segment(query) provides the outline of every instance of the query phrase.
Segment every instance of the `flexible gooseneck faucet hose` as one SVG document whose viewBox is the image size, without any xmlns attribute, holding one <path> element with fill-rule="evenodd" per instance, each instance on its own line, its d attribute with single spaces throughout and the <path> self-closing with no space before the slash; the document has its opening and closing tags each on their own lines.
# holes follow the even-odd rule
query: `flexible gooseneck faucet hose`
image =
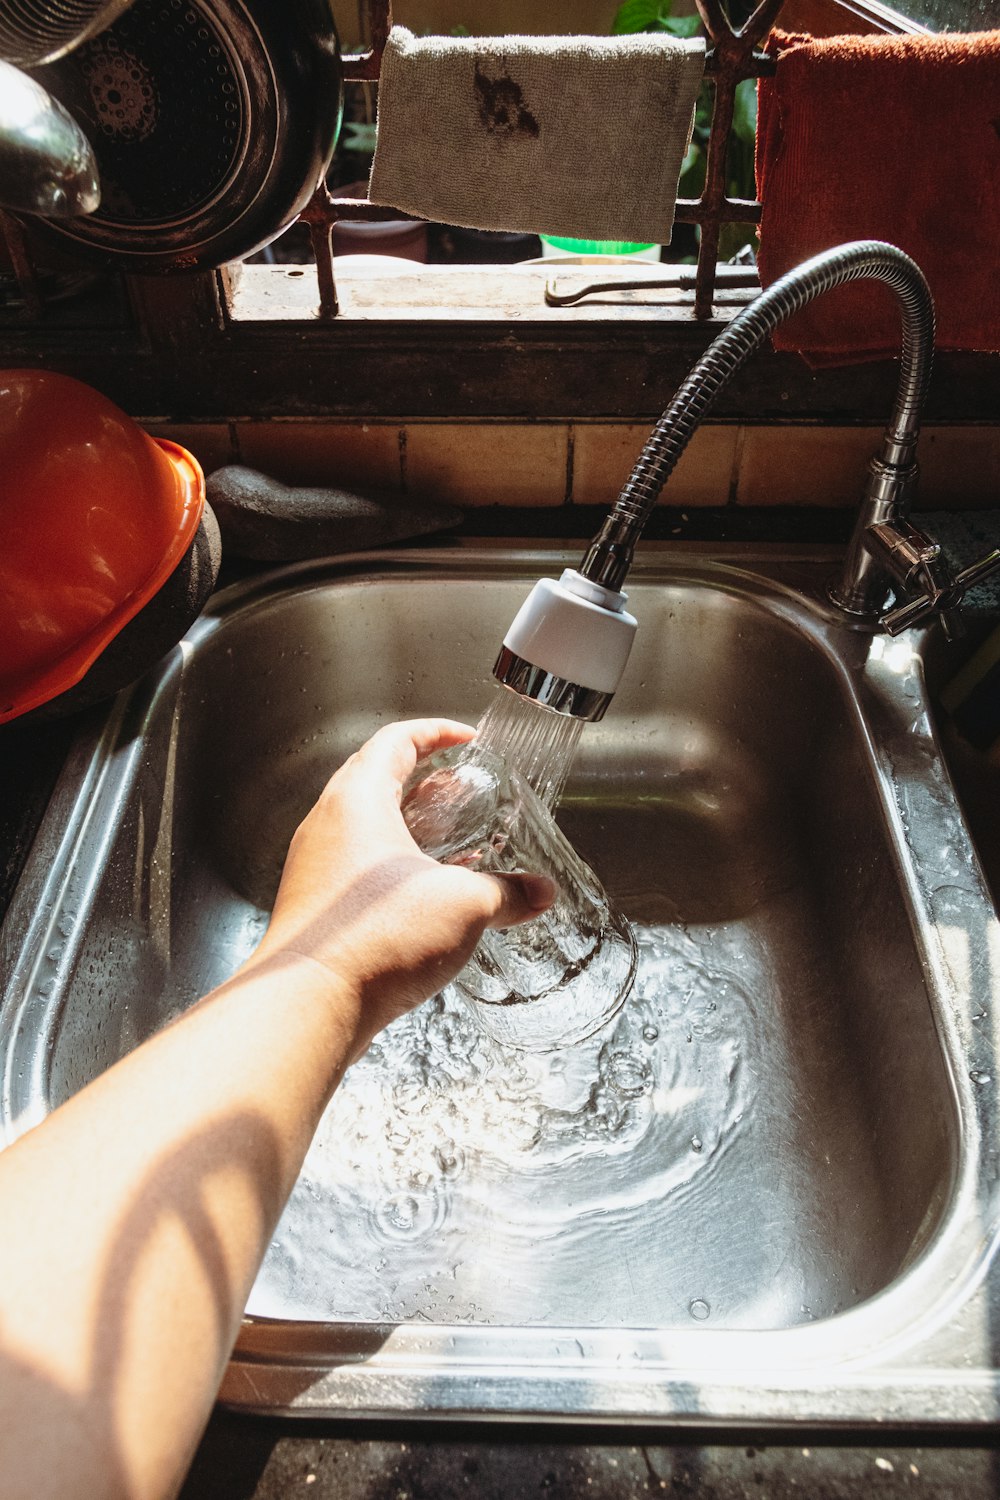
<svg viewBox="0 0 1000 1500">
<path fill-rule="evenodd" d="M 728 382 L 780 324 L 815 298 L 840 285 L 859 280 L 880 280 L 896 293 L 903 321 L 898 391 L 878 456 L 873 462 L 877 485 L 904 490 L 914 475 L 920 412 L 930 376 L 934 338 L 934 311 L 930 292 L 920 268 L 897 247 L 877 241 L 858 241 L 825 251 L 785 274 L 731 320 L 698 361 L 660 417 L 607 518 L 589 546 L 578 570 L 566 570 L 559 581 L 541 579 L 513 622 L 494 666 L 494 676 L 518 693 L 564 713 L 592 720 L 602 718 L 628 657 L 637 622 L 625 612 L 622 590 L 638 539 L 662 489 L 696 429 Z"/>
<path fill-rule="evenodd" d="M 828 250 L 785 274 L 731 320 L 694 367 L 655 426 L 608 517 L 588 549 L 579 571 L 584 577 L 618 591 L 631 563 L 633 549 L 664 485 L 715 399 L 747 360 L 780 324 L 815 298 L 842 284 L 863 279 L 881 280 L 897 293 L 902 317 L 902 341 L 899 382 L 895 403 L 884 437 L 881 460 L 900 469 L 913 465 L 922 405 L 930 375 L 934 336 L 934 311 L 929 288 L 918 266 L 897 247 L 876 241 L 860 241 Z"/>
</svg>

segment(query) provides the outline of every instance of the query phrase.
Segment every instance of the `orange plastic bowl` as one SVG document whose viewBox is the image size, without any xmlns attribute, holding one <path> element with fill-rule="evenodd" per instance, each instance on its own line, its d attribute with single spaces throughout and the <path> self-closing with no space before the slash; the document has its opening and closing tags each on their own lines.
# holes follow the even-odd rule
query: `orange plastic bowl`
<svg viewBox="0 0 1000 1500">
<path fill-rule="evenodd" d="M 179 564 L 196 534 L 204 507 L 205 479 L 197 461 L 176 443 L 152 439 L 132 419 L 90 386 L 59 373 L 30 370 L 0 371 L 0 724 L 17 717 L 75 687 L 111 640 L 144 607 Z"/>
</svg>

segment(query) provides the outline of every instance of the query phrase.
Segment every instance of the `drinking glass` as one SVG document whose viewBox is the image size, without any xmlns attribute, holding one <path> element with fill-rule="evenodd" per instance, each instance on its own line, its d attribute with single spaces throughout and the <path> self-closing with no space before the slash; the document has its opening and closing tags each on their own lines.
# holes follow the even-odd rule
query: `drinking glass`
<svg viewBox="0 0 1000 1500">
<path fill-rule="evenodd" d="M 419 764 L 404 790 L 403 813 L 411 833 L 422 850 L 440 861 L 498 874 L 525 871 L 550 875 L 558 887 L 554 904 L 538 917 L 504 930 L 487 929 L 469 962 L 449 987 L 465 1001 L 483 1031 L 502 1044 L 543 1052 L 582 1041 L 606 1023 L 624 1005 L 636 972 L 636 943 L 629 923 L 612 905 L 593 870 L 580 858 L 528 782 L 497 756 L 471 743 L 441 751 Z"/>
</svg>

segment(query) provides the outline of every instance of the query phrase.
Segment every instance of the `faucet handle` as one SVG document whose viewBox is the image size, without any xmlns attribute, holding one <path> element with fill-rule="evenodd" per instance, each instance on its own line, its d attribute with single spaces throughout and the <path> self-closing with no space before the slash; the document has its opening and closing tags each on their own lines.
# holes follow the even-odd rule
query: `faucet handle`
<svg viewBox="0 0 1000 1500">
<path fill-rule="evenodd" d="M 934 615 L 939 615 L 947 638 L 952 641 L 965 632 L 959 607 L 968 589 L 1000 569 L 1000 549 L 994 549 L 977 561 L 950 578 L 937 557 L 928 560 L 919 570 L 925 590 L 880 618 L 880 623 L 890 635 L 895 636 Z"/>
</svg>

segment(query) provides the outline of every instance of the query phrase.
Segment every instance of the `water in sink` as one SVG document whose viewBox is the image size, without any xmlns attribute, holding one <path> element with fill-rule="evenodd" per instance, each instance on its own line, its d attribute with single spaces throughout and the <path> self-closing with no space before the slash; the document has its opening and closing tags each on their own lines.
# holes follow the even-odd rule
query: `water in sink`
<svg viewBox="0 0 1000 1500">
<path fill-rule="evenodd" d="M 250 1303 L 250 1311 L 335 1322 L 406 1319 L 611 1328 L 781 1329 L 857 1305 L 889 1288 L 941 1224 L 957 1162 L 955 1114 L 897 848 L 867 744 L 873 729 L 852 696 L 850 674 L 760 590 L 657 574 L 634 588 L 644 625 L 612 713 L 583 734 L 558 819 L 640 935 L 643 958 L 636 991 L 611 1032 L 560 1058 L 499 1054 L 464 1016 L 431 1005 L 399 1025 L 349 1074 L 323 1125 Z M 429 576 L 320 582 L 241 603 L 193 647 L 180 684 L 126 722 L 112 762 L 133 779 L 110 779 L 78 879 L 90 905 L 55 993 L 33 998 L 38 1066 L 11 1045 L 8 1072 L 13 1117 L 64 1100 L 175 1012 L 227 977 L 260 939 L 290 834 L 335 766 L 382 722 L 450 707 L 474 722 L 486 694 L 482 665 L 523 597 L 525 578 L 449 579 L 448 651 L 439 650 L 441 580 Z M 414 634 L 426 647 L 415 672 Z M 456 621 L 471 621 L 456 647 Z"/>
<path fill-rule="evenodd" d="M 735 980 L 710 972 L 689 935 L 668 925 L 641 929 L 641 969 L 632 1005 L 586 1044 L 541 1056 L 512 1051 L 486 1038 L 451 990 L 391 1027 L 350 1072 L 324 1123 L 260 1278 L 252 1310 L 273 1314 L 321 1316 L 377 1321 L 422 1318 L 438 1321 L 571 1321 L 577 1314 L 580 1278 L 605 1282 L 620 1256 L 640 1258 L 649 1213 L 675 1214 L 667 1198 L 683 1190 L 693 1198 L 725 1169 L 724 1154 L 753 1100 L 739 1065 L 740 1041 L 748 1026 L 746 999 Z M 477 728 L 478 743 L 509 760 L 551 808 L 561 796 L 584 722 L 554 713 L 501 688 L 496 691 Z M 662 1265 L 630 1276 L 638 1321 L 652 1321 L 671 1273 Z M 705 1298 L 690 1296 L 691 1315 L 704 1320 L 712 1312 Z"/>
<path fill-rule="evenodd" d="M 730 1199 L 727 1183 L 744 1169 L 737 1143 L 751 1121 L 756 1089 L 743 1057 L 755 1028 L 753 999 L 736 974 L 708 964 L 696 937 L 667 924 L 640 929 L 640 972 L 633 997 L 617 1021 L 582 1046 L 536 1056 L 500 1048 L 483 1036 L 459 1003 L 438 998 L 389 1028 L 347 1076 L 324 1121 L 255 1289 L 251 1313 L 387 1321 L 418 1318 L 447 1322 L 566 1323 L 578 1320 L 581 1301 L 596 1322 L 622 1317 L 622 1280 L 629 1318 L 640 1324 L 662 1320 L 666 1302 L 676 1317 L 707 1318 L 733 1282 L 712 1242 L 692 1254 L 692 1236 L 704 1241 L 708 1202 Z"/>
</svg>

